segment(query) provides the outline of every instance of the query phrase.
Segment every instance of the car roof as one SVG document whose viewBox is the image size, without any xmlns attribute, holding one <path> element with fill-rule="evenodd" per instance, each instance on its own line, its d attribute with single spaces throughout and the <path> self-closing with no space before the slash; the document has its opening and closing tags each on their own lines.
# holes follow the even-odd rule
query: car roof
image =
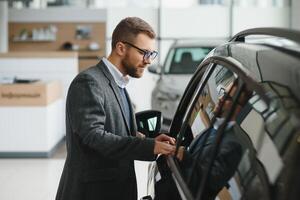
<svg viewBox="0 0 300 200">
<path fill-rule="evenodd" d="M 278 33 L 283 32 L 283 37 L 278 36 L 281 34 L 276 35 L 277 29 L 272 29 L 276 33 L 273 35 L 249 35 L 245 38 L 236 41 L 232 40 L 229 42 L 216 47 L 212 55 L 221 56 L 232 57 L 240 62 L 245 67 L 244 71 L 249 72 L 251 77 L 260 82 L 269 81 L 276 82 L 283 85 L 287 85 L 300 100 L 300 84 L 299 80 L 300 74 L 300 47 L 299 43 L 300 33 L 295 31 L 278 29 Z M 286 39 L 284 35 L 290 36 Z"/>
<path fill-rule="evenodd" d="M 235 43 L 229 44 L 230 56 L 234 58 L 243 64 L 247 69 L 250 73 L 249 75 L 253 78 L 260 82 L 270 81 L 272 82 L 276 82 L 283 85 L 287 85 L 300 100 L 299 88 L 300 90 L 300 84 L 299 80 L 300 72 L 300 57 L 289 52 L 283 51 L 286 49 L 274 48 L 270 46 L 262 44 Z M 299 52 L 299 48 L 295 51 Z"/>
<path fill-rule="evenodd" d="M 290 49 L 290 50 L 300 52 L 300 44 L 296 42 L 285 38 L 275 37 L 265 36 L 267 37 L 255 37 L 255 36 L 246 39 L 246 43 L 253 44 L 259 44 L 272 46 L 276 47 L 275 46 L 283 48 Z"/>
</svg>

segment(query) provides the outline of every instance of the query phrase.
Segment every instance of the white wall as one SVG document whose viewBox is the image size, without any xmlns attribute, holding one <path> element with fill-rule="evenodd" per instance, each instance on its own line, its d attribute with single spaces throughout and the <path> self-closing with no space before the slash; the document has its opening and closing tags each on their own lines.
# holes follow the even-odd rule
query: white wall
<svg viewBox="0 0 300 200">
<path fill-rule="evenodd" d="M 229 7 L 219 6 L 215 5 L 215 6 L 210 5 L 208 6 L 196 6 L 188 8 L 162 8 L 161 15 L 161 37 L 163 38 L 167 37 L 176 38 L 197 38 L 201 37 L 208 38 L 223 38 L 229 36 Z"/>
<path fill-rule="evenodd" d="M 214 5 L 198 5 L 193 7 L 183 8 L 162 8 L 161 13 L 161 33 L 160 35 L 162 39 L 160 46 L 160 64 L 163 64 L 168 51 L 175 39 L 198 38 L 205 38 L 209 39 L 220 38 L 228 38 L 230 33 L 229 8 L 224 6 Z"/>
<path fill-rule="evenodd" d="M 7 1 L 0 1 L 0 53 L 4 53 L 8 51 L 8 5 Z"/>
<path fill-rule="evenodd" d="M 262 8 L 258 7 L 234 7 L 233 12 L 233 34 L 235 34 L 243 30 L 251 28 L 260 27 L 278 27 L 289 28 L 290 19 L 289 18 L 289 8 L 285 7 L 281 8 L 273 7 L 266 7 Z"/>
<path fill-rule="evenodd" d="M 9 22 L 105 22 L 106 20 L 106 9 L 85 9 L 69 7 L 59 7 L 55 8 L 51 7 L 53 8 L 41 9 L 9 9 Z"/>
</svg>

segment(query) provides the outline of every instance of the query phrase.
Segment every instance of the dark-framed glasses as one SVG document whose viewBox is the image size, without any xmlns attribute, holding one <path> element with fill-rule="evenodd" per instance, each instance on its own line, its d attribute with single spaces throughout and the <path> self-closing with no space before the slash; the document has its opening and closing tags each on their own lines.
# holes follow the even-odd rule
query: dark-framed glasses
<svg viewBox="0 0 300 200">
<path fill-rule="evenodd" d="M 157 57 L 158 53 L 157 51 L 150 51 L 143 49 L 140 48 L 128 42 L 124 41 L 122 41 L 123 43 L 128 45 L 136 49 L 143 54 L 143 60 L 149 60 L 147 59 L 153 60 Z"/>
<path fill-rule="evenodd" d="M 221 98 L 225 96 L 227 94 L 225 88 L 221 87 L 220 87 L 218 91 L 218 96 Z"/>
<path fill-rule="evenodd" d="M 224 100 L 227 101 L 232 101 L 232 103 L 234 99 L 233 95 L 232 97 L 228 91 L 226 91 L 226 89 L 221 87 L 218 92 L 218 94 L 219 98 Z M 241 107 L 246 106 L 244 105 L 248 102 L 242 97 L 245 96 L 245 91 L 242 91 L 242 95 L 241 93 L 235 103 L 238 105 L 243 106 Z M 243 94 L 244 92 L 244 96 Z"/>
<path fill-rule="evenodd" d="M 218 92 L 219 99 L 220 98 L 226 98 L 226 100 L 232 100 L 232 96 L 229 95 L 225 88 L 221 87 Z"/>
</svg>

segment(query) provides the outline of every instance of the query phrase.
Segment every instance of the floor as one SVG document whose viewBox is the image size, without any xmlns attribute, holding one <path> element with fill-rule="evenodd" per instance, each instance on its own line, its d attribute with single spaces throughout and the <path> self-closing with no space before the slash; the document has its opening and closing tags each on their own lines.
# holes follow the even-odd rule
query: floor
<svg viewBox="0 0 300 200">
<path fill-rule="evenodd" d="M 51 158 L 31 159 L 0 159 L 0 200 L 54 200 L 55 198 L 56 192 L 66 156 L 66 150 L 65 143 L 62 143 L 59 147 L 55 153 Z M 139 197 L 145 195 L 146 191 L 147 168 L 148 164 L 147 162 L 135 162 L 137 176 Z"/>
</svg>

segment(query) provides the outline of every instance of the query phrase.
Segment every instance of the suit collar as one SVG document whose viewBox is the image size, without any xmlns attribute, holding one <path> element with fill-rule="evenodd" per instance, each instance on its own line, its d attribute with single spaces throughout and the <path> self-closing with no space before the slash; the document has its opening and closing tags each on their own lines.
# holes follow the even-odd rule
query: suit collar
<svg viewBox="0 0 300 200">
<path fill-rule="evenodd" d="M 126 89 L 125 88 L 125 93 L 128 100 L 130 109 L 131 120 L 130 124 L 131 123 L 129 127 L 133 128 L 131 130 L 131 131 L 134 136 L 137 129 L 135 122 L 136 121 L 135 116 L 134 112 L 135 114 L 135 112 L 133 107 L 131 101 L 130 97 Z"/>
<path fill-rule="evenodd" d="M 126 125 L 127 130 L 130 136 L 131 131 L 130 127 L 131 127 L 128 123 L 126 119 L 125 110 L 124 106 L 122 102 L 122 98 L 120 93 L 119 88 L 114 79 L 108 68 L 105 63 L 101 60 L 97 65 L 97 66 L 103 73 L 109 82 L 109 84 L 117 100 L 119 106 L 121 110 L 123 119 Z M 135 122 L 135 119 L 133 115 L 133 108 L 132 108 L 130 99 L 128 98 L 129 102 L 130 102 L 131 114 L 133 123 Z M 125 88 L 125 92 L 127 96 L 128 97 L 130 96 L 128 94 Z M 133 132 L 135 132 L 135 126 L 133 125 Z"/>
<path fill-rule="evenodd" d="M 217 130 L 217 128 L 218 130 L 220 126 L 225 122 L 225 118 L 216 118 L 216 120 L 214 124 L 213 123 L 213 128 Z M 237 123 L 234 121 L 229 121 L 226 126 L 225 130 L 228 130 L 229 129 Z"/>
<path fill-rule="evenodd" d="M 126 86 L 129 82 L 129 79 L 130 81 L 128 74 L 127 76 L 123 76 L 123 75 L 116 66 L 111 63 L 108 59 L 104 58 L 102 58 L 102 60 L 107 67 L 110 73 L 113 77 L 117 85 L 121 88 L 125 88 Z"/>
<path fill-rule="evenodd" d="M 212 127 L 210 127 L 198 135 L 197 136 L 191 143 L 189 147 L 189 151 L 193 154 L 197 153 L 200 149 L 204 149 L 199 147 L 203 146 L 205 146 L 212 145 L 214 142 L 215 144 L 216 135 L 218 130 Z M 234 133 L 234 127 L 235 129 L 236 125 L 235 123 L 231 123 L 227 125 L 227 127 L 222 131 L 225 131 L 223 138 L 221 142 L 222 143 L 225 139 L 227 135 L 232 134 L 233 131 Z M 208 133 L 208 137 L 207 135 Z"/>
<path fill-rule="evenodd" d="M 203 145 L 204 140 L 206 139 L 206 143 L 210 142 L 209 141 L 209 137 L 212 136 L 214 136 L 216 132 L 216 128 L 215 130 L 213 127 L 209 127 L 211 128 L 208 128 L 203 131 L 196 136 L 193 140 L 189 146 L 189 151 L 194 153 L 195 151 L 199 150 L 199 147 Z M 208 136 L 206 135 L 209 134 Z"/>
</svg>

